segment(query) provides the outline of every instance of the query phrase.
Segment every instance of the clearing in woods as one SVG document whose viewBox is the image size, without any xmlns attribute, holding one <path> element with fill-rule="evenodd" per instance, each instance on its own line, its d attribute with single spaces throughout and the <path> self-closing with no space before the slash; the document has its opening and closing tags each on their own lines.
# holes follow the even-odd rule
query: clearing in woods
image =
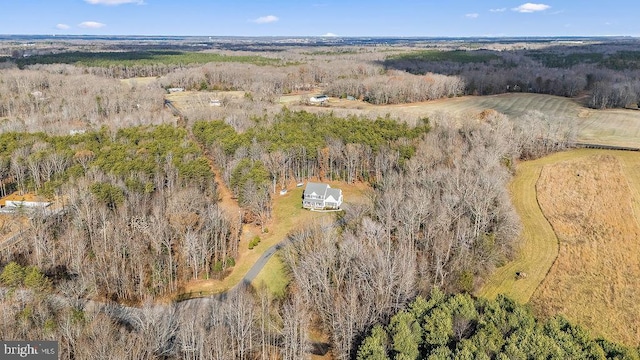
<svg viewBox="0 0 640 360">
<path fill-rule="evenodd" d="M 243 230 L 243 237 L 239 245 L 239 259 L 228 275 L 220 280 L 213 279 L 193 281 L 184 285 L 180 299 L 220 293 L 230 289 L 241 281 L 244 276 L 263 253 L 272 246 L 277 244 L 284 240 L 291 231 L 305 224 L 335 216 L 335 213 L 314 212 L 302 209 L 302 198 L 303 186 L 290 189 L 285 195 L 273 194 L 273 207 L 272 218 L 267 224 L 268 233 L 261 234 L 259 226 L 245 226 Z M 269 291 L 276 296 L 284 294 L 284 289 L 289 281 L 283 265 L 276 253 L 252 283 L 256 286 L 266 286 Z M 368 194 L 370 187 L 363 183 L 350 184 L 329 181 L 330 186 L 342 189 L 345 203 L 367 201 Z M 248 244 L 256 235 L 262 239 L 259 244 L 252 249 L 248 250 Z"/>
<path fill-rule="evenodd" d="M 640 153 L 634 152 L 581 149 L 558 153 L 540 159 L 519 164 L 517 174 L 510 187 L 515 208 L 523 222 L 522 245 L 517 258 L 497 270 L 476 295 L 492 298 L 501 293 L 511 297 L 522 303 L 529 302 L 537 314 L 544 316 L 562 315 L 592 331 L 596 335 L 635 346 L 640 342 L 640 290 L 637 286 L 637 280 L 640 276 L 640 225 L 636 214 L 640 214 Z M 527 273 L 527 278 L 518 279 L 515 274 L 520 271 Z"/>
<path fill-rule="evenodd" d="M 238 246 L 238 255 L 235 260 L 235 264 L 223 279 L 210 279 L 194 280 L 181 285 L 172 298 L 180 300 L 225 292 L 239 283 L 256 262 L 270 247 L 283 241 L 291 231 L 304 224 L 334 216 L 333 213 L 312 212 L 301 208 L 303 187 L 290 187 L 289 191 L 284 195 L 273 194 L 272 217 L 266 225 L 268 232 L 262 234 L 259 226 L 251 225 L 244 225 L 242 231 L 242 237 Z M 277 256 L 273 256 L 254 280 L 253 284 L 257 286 L 264 286 L 274 295 L 284 294 L 284 289 L 289 281 L 282 263 Z M 219 205 L 232 217 L 240 213 L 241 209 L 230 190 L 222 179 L 220 171 L 207 151 L 203 149 L 215 178 L 219 200 Z M 367 201 L 367 194 L 371 187 L 363 183 L 349 184 L 341 182 L 324 181 L 334 187 L 342 189 L 345 203 Z M 205 104 L 211 93 L 178 92 L 165 97 L 174 103 L 177 108 L 184 112 L 188 108 Z M 244 96 L 244 92 L 216 92 L 225 99 L 238 99 Z M 260 242 L 252 250 L 247 247 L 255 236 L 260 236 Z M 186 125 L 191 139 L 196 143 L 190 128 Z"/>
</svg>

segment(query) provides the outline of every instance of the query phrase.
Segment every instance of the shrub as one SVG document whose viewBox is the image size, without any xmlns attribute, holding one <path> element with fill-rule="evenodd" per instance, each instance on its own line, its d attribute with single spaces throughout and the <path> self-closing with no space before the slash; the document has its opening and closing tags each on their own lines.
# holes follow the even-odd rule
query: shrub
<svg viewBox="0 0 640 360">
<path fill-rule="evenodd" d="M 37 268 L 33 266 L 30 266 L 26 268 L 24 279 L 24 286 L 28 287 L 37 291 L 43 291 L 47 290 L 51 288 L 51 283 L 49 279 L 45 277 L 45 275 Z"/>
<path fill-rule="evenodd" d="M 228 259 L 227 257 L 226 262 L 224 262 L 219 260 L 214 263 L 212 268 L 213 272 L 221 273 L 224 269 L 235 266 L 235 259 L 230 257 Z"/>
<path fill-rule="evenodd" d="M 250 242 L 248 246 L 248 247 L 250 250 L 252 249 L 259 244 L 261 240 L 259 236 L 255 236 Z"/>
<path fill-rule="evenodd" d="M 7 264 L 0 275 L 0 281 L 5 285 L 9 287 L 14 288 L 22 285 L 25 277 L 25 273 L 24 268 L 15 262 L 11 262 Z"/>
</svg>

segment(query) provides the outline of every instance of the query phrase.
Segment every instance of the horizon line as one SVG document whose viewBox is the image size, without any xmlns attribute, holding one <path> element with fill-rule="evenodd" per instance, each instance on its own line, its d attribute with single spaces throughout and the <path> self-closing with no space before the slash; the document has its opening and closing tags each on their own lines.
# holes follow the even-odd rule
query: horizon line
<svg viewBox="0 0 640 360">
<path fill-rule="evenodd" d="M 507 38 L 512 39 L 543 38 L 639 38 L 640 35 L 465 35 L 461 36 L 447 35 L 438 36 L 436 35 L 180 35 L 158 34 L 153 35 L 135 34 L 0 34 L 0 37 L 18 37 L 22 36 L 27 37 L 172 37 L 187 38 L 191 37 L 226 38 L 393 38 L 416 39 L 437 39 L 448 38 L 453 39 L 476 38 Z"/>
</svg>

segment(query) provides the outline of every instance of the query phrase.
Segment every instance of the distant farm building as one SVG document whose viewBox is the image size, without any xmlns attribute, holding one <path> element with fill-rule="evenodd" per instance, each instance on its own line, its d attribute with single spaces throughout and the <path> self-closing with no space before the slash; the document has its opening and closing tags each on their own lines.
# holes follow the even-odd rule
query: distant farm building
<svg viewBox="0 0 640 360">
<path fill-rule="evenodd" d="M 319 104 L 323 104 L 329 100 L 329 97 L 326 95 L 318 95 L 311 97 L 309 100 L 310 103 Z"/>
<path fill-rule="evenodd" d="M 306 187 L 303 193 L 303 208 L 315 210 L 324 209 L 339 209 L 343 200 L 342 189 L 331 188 L 328 184 L 309 182 Z"/>
</svg>

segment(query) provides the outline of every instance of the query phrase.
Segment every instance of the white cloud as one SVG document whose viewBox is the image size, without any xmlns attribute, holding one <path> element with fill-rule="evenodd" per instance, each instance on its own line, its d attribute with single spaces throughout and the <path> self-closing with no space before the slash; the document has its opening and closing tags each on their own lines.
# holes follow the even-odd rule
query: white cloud
<svg viewBox="0 0 640 360">
<path fill-rule="evenodd" d="M 273 23 L 279 21 L 279 18 L 276 16 L 272 15 L 268 15 L 266 16 L 262 16 L 252 21 L 259 24 Z"/>
<path fill-rule="evenodd" d="M 86 3 L 97 5 L 95 4 L 106 5 L 118 5 L 131 3 L 140 4 L 144 4 L 144 0 L 85 0 Z"/>
<path fill-rule="evenodd" d="M 475 13 L 467 13 L 469 14 L 465 14 L 466 19 L 467 18 L 474 19 L 479 17 L 479 14 Z"/>
<path fill-rule="evenodd" d="M 96 29 L 101 28 L 106 26 L 107 25 L 99 22 L 91 21 L 86 21 L 79 24 L 77 25 L 81 28 L 83 28 Z"/>
<path fill-rule="evenodd" d="M 495 13 L 499 12 L 503 12 L 507 10 L 507 8 L 494 8 L 496 9 L 491 9 L 488 11 Z"/>
<path fill-rule="evenodd" d="M 65 24 L 60 23 L 55 26 L 55 27 L 60 30 L 65 30 L 70 29 L 70 26 L 66 24 Z"/>
<path fill-rule="evenodd" d="M 337 37 L 338 35 L 334 33 L 329 32 L 327 33 L 321 36 L 326 37 Z"/>
<path fill-rule="evenodd" d="M 514 11 L 522 13 L 530 13 L 547 10 L 548 9 L 552 7 L 546 4 L 526 3 L 512 9 Z"/>
</svg>

